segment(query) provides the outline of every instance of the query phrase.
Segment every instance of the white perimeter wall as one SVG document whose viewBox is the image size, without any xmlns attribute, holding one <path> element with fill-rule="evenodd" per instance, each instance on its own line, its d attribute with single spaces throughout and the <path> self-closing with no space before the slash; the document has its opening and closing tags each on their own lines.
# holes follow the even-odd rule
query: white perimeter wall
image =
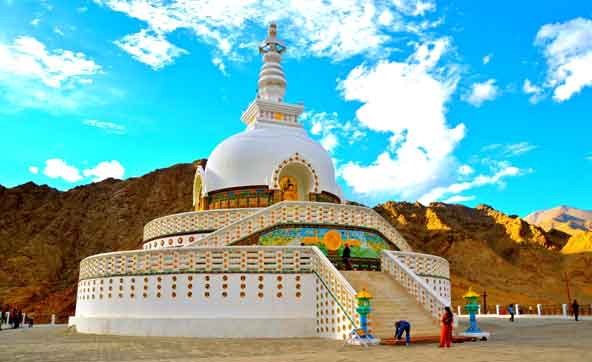
<svg viewBox="0 0 592 362">
<path fill-rule="evenodd" d="M 193 274 L 178 274 L 113 277 L 84 280 L 79 282 L 75 317 L 71 319 L 71 324 L 75 324 L 79 332 L 89 333 L 139 335 L 215 337 L 303 337 L 317 336 L 316 290 L 315 275 L 310 273 L 302 274 L 246 274 L 238 273 L 216 274 L 197 273 Z"/>
</svg>

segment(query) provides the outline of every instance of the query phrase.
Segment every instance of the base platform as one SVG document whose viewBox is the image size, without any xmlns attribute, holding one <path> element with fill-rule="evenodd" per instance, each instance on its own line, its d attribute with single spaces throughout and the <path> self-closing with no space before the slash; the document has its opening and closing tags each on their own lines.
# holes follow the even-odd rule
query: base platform
<svg viewBox="0 0 592 362">
<path fill-rule="evenodd" d="M 410 344 L 437 344 L 440 340 L 440 336 L 419 336 L 417 337 L 412 337 L 410 340 Z M 381 345 L 406 346 L 405 339 L 397 340 L 393 338 L 386 338 L 381 340 Z M 453 343 L 475 342 L 479 339 L 475 337 L 459 336 L 453 336 Z"/>
</svg>

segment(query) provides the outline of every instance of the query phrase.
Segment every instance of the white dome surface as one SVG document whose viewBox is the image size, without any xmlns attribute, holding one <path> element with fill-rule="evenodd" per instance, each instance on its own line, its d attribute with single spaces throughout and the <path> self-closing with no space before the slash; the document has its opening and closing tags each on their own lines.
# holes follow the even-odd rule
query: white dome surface
<svg viewBox="0 0 592 362">
<path fill-rule="evenodd" d="M 324 148 L 309 137 L 303 128 L 278 125 L 257 123 L 243 132 L 227 138 L 214 149 L 207 162 L 205 173 L 205 193 L 228 188 L 259 185 L 268 185 L 271 189 L 273 173 L 281 163 L 298 153 L 303 160 L 308 161 L 318 176 L 319 186 L 319 192 L 325 191 L 333 194 L 342 199 L 342 192 L 335 180 L 334 166 L 330 156 Z"/>
</svg>

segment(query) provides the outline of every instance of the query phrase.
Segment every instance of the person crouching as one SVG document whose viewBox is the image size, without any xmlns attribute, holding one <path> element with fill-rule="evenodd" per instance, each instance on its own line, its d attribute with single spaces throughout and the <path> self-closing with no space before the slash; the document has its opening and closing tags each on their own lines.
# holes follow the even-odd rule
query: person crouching
<svg viewBox="0 0 592 362">
<path fill-rule="evenodd" d="M 400 320 L 400 321 L 395 322 L 395 339 L 399 341 L 402 337 L 404 331 L 405 333 L 405 338 L 407 347 L 410 343 L 410 323 L 404 320 Z"/>
</svg>

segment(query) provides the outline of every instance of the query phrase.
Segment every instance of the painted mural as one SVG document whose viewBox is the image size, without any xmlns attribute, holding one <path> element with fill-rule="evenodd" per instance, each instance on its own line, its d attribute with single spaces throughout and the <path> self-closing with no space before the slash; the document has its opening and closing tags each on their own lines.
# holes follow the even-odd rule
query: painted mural
<svg viewBox="0 0 592 362">
<path fill-rule="evenodd" d="M 326 228 L 322 228 L 303 227 L 301 228 L 287 228 L 277 229 L 260 236 L 258 244 L 267 246 L 306 245 L 313 245 L 318 247 L 327 255 L 342 255 L 342 251 L 346 244 L 350 247 L 352 257 L 357 258 L 379 258 L 380 252 L 384 249 L 393 249 L 393 246 L 378 235 L 369 232 L 358 230 L 350 230 Z"/>
</svg>

